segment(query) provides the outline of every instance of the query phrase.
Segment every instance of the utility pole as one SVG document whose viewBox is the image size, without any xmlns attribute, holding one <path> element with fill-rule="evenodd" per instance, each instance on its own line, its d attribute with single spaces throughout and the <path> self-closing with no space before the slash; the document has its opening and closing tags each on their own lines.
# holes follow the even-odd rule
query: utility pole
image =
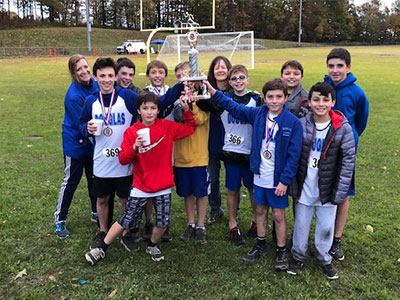
<svg viewBox="0 0 400 300">
<path fill-rule="evenodd" d="M 90 9 L 89 0 L 86 0 L 86 14 L 87 32 L 88 47 L 88 51 L 90 54 L 92 49 L 91 42 L 91 31 L 90 14 Z"/>
<path fill-rule="evenodd" d="M 301 46 L 301 41 L 302 29 L 301 25 L 302 27 L 302 0 L 300 0 L 299 15 L 299 21 L 298 38 L 298 46 Z"/>
</svg>

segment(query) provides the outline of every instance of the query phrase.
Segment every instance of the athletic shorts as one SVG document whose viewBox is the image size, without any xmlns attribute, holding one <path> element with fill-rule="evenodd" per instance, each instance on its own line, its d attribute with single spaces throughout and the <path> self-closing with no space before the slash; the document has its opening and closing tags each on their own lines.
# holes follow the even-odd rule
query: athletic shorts
<svg viewBox="0 0 400 300">
<path fill-rule="evenodd" d="M 258 205 L 264 205 L 268 206 L 272 208 L 287 208 L 289 204 L 287 192 L 284 196 L 279 196 L 275 195 L 275 188 L 270 189 L 268 188 L 263 188 L 256 185 L 255 184 L 253 189 L 254 195 L 253 202 Z"/>
<path fill-rule="evenodd" d="M 253 188 L 253 179 L 254 175 L 253 174 L 248 167 L 246 167 L 230 164 L 226 162 L 225 163 L 225 184 L 226 188 L 233 191 L 238 190 L 239 190 L 241 186 L 241 182 L 242 180 L 245 187 L 250 189 Z"/>
<path fill-rule="evenodd" d="M 164 228 L 169 225 L 171 205 L 171 193 L 153 197 L 129 197 L 127 201 L 125 209 L 118 221 L 118 222 L 123 228 L 128 229 L 139 228 L 140 223 L 142 214 L 145 207 L 148 201 L 152 201 L 156 214 L 156 222 L 154 226 Z"/>
<path fill-rule="evenodd" d="M 176 193 L 181 197 L 187 197 L 193 194 L 196 198 L 208 196 L 208 186 L 209 186 L 207 169 L 206 165 L 201 167 L 191 167 L 187 168 L 181 167 L 174 167 L 174 171 L 176 187 Z"/>
<path fill-rule="evenodd" d="M 96 197 L 104 197 L 109 195 L 115 190 L 118 197 L 126 199 L 129 197 L 130 189 L 132 185 L 133 175 L 129 175 L 131 176 L 112 178 L 104 178 L 93 176 L 93 192 Z"/>
</svg>

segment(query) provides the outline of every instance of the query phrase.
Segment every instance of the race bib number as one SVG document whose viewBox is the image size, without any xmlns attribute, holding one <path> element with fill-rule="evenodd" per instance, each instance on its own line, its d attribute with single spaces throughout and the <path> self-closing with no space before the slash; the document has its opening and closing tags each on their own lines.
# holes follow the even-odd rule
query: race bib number
<svg viewBox="0 0 400 300">
<path fill-rule="evenodd" d="M 230 143 L 236 145 L 240 145 L 244 142 L 244 138 L 240 136 L 232 134 L 228 134 L 228 143 Z"/>
<path fill-rule="evenodd" d="M 119 148 L 104 148 L 102 152 L 104 156 L 108 158 L 111 157 L 118 157 L 119 153 L 121 149 Z"/>
<path fill-rule="evenodd" d="M 312 157 L 309 162 L 309 168 L 316 169 L 318 169 L 319 158 L 315 157 Z"/>
</svg>

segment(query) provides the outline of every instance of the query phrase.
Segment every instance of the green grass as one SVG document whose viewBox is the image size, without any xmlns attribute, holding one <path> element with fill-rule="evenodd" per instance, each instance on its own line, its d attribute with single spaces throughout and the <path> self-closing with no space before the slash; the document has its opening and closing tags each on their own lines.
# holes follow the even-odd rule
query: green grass
<svg viewBox="0 0 400 300">
<path fill-rule="evenodd" d="M 62 240 L 56 238 L 53 230 L 53 215 L 59 188 L 63 175 L 61 139 L 61 124 L 63 117 L 63 100 L 69 81 L 66 57 L 53 58 L 5 59 L 1 61 L 0 94 L 0 187 L 0 299 L 105 299 L 114 290 L 118 290 L 114 299 L 170 299 L 174 298 L 215 299 L 265 298 L 304 299 L 399 299 L 400 249 L 400 219 L 399 196 L 400 167 L 398 116 L 400 109 L 398 94 L 400 47 L 352 47 L 353 70 L 370 100 L 370 118 L 366 132 L 361 136 L 357 161 L 357 196 L 351 200 L 350 216 L 343 238 L 346 260 L 334 264 L 340 275 L 340 280 L 329 282 L 316 267 L 314 259 L 309 259 L 303 272 L 295 277 L 273 271 L 274 252 L 269 246 L 265 259 L 256 264 L 246 265 L 241 262 L 241 256 L 253 245 L 252 240 L 239 248 L 231 245 L 227 239 L 227 219 L 218 225 L 208 227 L 208 244 L 200 247 L 192 243 L 184 244 L 179 241 L 179 236 L 186 226 L 185 214 L 181 199 L 175 196 L 173 200 L 172 233 L 174 239 L 172 243 L 160 245 L 167 260 L 159 264 L 153 263 L 144 253 L 144 244 L 138 253 L 127 253 L 118 241 L 109 248 L 106 259 L 94 267 L 88 267 L 83 256 L 97 228 L 90 221 L 90 205 L 83 180 L 74 197 L 68 220 L 68 227 L 72 234 L 70 238 Z M 250 88 L 260 90 L 265 81 L 278 76 L 281 64 L 288 59 L 297 59 L 302 62 L 305 70 L 304 84 L 306 88 L 321 80 L 326 71 L 324 60 L 330 48 L 296 49 L 256 51 L 256 69 L 250 72 Z M 246 231 L 250 220 L 250 212 L 247 197 L 243 197 L 240 221 L 242 231 Z M 144 72 L 145 57 L 136 57 L 137 73 Z M 134 82 L 141 87 L 146 84 L 146 77 L 137 75 Z M 27 269 L 27 276 L 13 280 L 22 269 Z M 373 234 L 364 230 L 367 223 L 374 227 Z M 78 278 L 89 281 L 86 285 L 77 285 Z M 289 231 L 292 226 L 292 215 L 288 212 Z M 42 139 L 31 139 L 38 134 Z"/>
</svg>

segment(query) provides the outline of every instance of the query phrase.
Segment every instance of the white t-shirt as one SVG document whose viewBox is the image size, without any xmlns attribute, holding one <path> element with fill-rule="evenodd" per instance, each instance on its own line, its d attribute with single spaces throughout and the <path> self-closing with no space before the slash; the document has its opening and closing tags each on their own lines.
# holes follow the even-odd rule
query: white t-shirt
<svg viewBox="0 0 400 300">
<path fill-rule="evenodd" d="M 323 123 L 315 123 L 315 134 L 314 139 L 312 142 L 311 149 L 308 161 L 307 175 L 304 183 L 303 188 L 299 202 L 304 205 L 311 206 L 321 206 L 322 204 L 319 198 L 318 178 L 318 165 L 321 153 L 326 136 L 331 126 L 331 121 Z M 334 205 L 330 203 L 327 203 L 323 206 L 329 206 Z"/>
<path fill-rule="evenodd" d="M 274 183 L 275 156 L 275 147 L 276 145 L 275 140 L 276 134 L 280 128 L 274 119 L 278 116 L 268 112 L 267 118 L 266 127 L 267 128 L 266 135 L 262 142 L 260 153 L 261 157 L 260 174 L 254 174 L 254 184 L 260 187 L 265 188 L 275 188 Z"/>
</svg>

